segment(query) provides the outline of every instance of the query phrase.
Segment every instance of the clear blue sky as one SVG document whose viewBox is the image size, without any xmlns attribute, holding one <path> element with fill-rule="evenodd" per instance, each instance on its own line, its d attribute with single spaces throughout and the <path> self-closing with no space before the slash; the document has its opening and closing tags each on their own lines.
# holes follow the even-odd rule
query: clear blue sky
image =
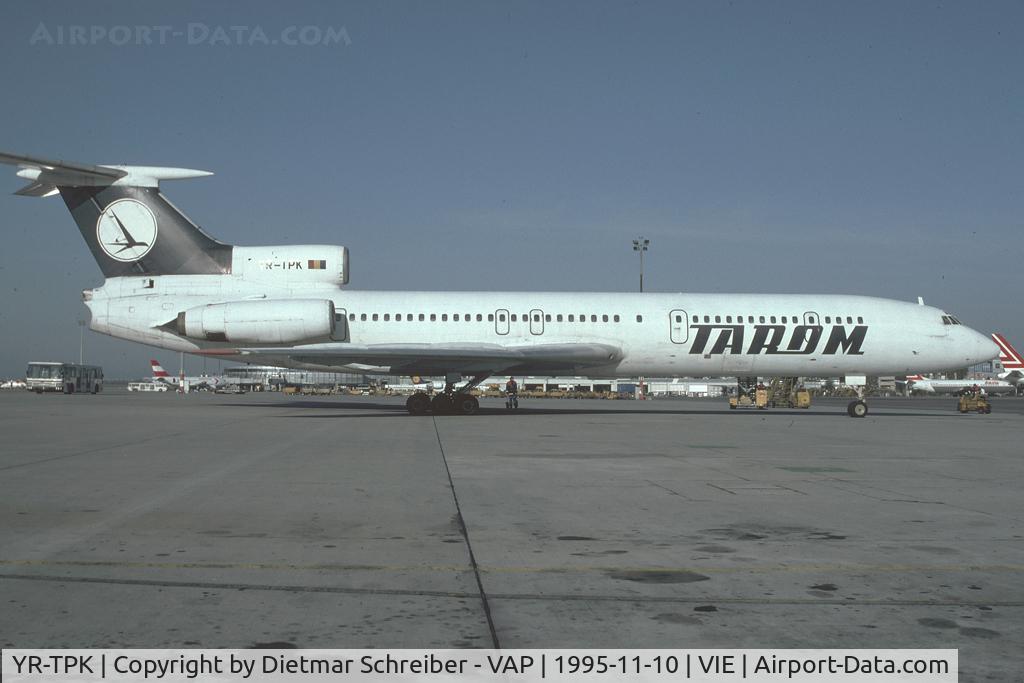
<svg viewBox="0 0 1024 683">
<path fill-rule="evenodd" d="M 0 149 L 91 163 L 127 163 L 193 167 L 216 172 L 213 178 L 164 184 L 166 194 L 213 235 L 235 244 L 336 243 L 352 250 L 352 289 L 493 289 L 626 291 L 636 288 L 638 264 L 629 241 L 641 232 L 653 241 L 647 264 L 647 288 L 659 291 L 808 291 L 870 294 L 910 300 L 920 295 L 982 331 L 1002 330 L 1024 347 L 1021 295 L 1024 161 L 1024 2 L 636 2 L 287 2 L 18 2 L 0 6 Z M 0 376 L 19 375 L 29 359 L 77 359 L 80 289 L 101 283 L 101 276 L 61 201 L 9 196 L 22 182 L 0 167 L 0 292 Z M 186 34 L 160 45 L 50 44 L 38 37 L 40 24 L 56 43 L 60 27 L 169 27 Z M 143 376 L 150 356 L 176 368 L 175 354 L 87 333 L 87 358 L 107 366 L 108 376 Z M 291 27 L 344 28 L 348 40 L 322 45 L 247 44 L 257 28 L 272 42 Z M 229 45 L 188 40 L 189 24 L 226 29 Z M 247 26 L 240 40 L 228 27 Z"/>
</svg>

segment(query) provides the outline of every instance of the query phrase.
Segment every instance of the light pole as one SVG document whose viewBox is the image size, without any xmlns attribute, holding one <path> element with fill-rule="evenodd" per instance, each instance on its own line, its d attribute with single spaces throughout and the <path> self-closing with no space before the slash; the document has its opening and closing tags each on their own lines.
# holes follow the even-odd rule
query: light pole
<svg viewBox="0 0 1024 683">
<path fill-rule="evenodd" d="M 643 293 L 643 277 L 644 253 L 649 249 L 650 240 L 640 236 L 632 241 L 634 251 L 639 252 L 640 260 L 640 292 Z M 643 376 L 638 377 L 639 390 L 637 396 L 637 400 L 645 400 L 645 386 Z"/>
<path fill-rule="evenodd" d="M 634 251 L 639 252 L 640 258 L 640 292 L 643 292 L 644 252 L 648 251 L 650 240 L 641 236 L 632 241 Z"/>
</svg>

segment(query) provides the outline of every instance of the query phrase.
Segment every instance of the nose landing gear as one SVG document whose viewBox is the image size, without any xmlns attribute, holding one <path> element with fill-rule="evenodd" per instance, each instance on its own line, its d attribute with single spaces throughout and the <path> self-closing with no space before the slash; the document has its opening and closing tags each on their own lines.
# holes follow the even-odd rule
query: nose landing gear
<svg viewBox="0 0 1024 683">
<path fill-rule="evenodd" d="M 864 418 L 868 413 L 868 406 L 866 402 L 860 399 L 849 403 L 847 408 L 848 416 L 856 418 Z"/>
</svg>

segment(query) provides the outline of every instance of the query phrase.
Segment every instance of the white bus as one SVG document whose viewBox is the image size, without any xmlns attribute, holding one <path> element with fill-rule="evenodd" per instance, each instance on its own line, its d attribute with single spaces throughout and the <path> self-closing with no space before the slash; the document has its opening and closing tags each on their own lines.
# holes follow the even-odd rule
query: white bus
<svg viewBox="0 0 1024 683">
<path fill-rule="evenodd" d="M 167 392 L 169 388 L 167 384 L 149 381 L 144 381 L 142 382 L 134 382 L 128 383 L 127 388 L 128 392 Z"/>
<path fill-rule="evenodd" d="M 95 394 L 102 391 L 103 377 L 102 367 L 58 362 L 30 362 L 26 372 L 26 389 L 37 393 L 48 392 L 62 392 L 66 394 L 85 392 Z"/>
</svg>

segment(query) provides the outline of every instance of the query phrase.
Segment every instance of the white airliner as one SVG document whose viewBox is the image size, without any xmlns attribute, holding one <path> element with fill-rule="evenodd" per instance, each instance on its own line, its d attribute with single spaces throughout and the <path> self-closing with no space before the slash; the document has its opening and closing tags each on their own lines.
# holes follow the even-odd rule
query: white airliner
<svg viewBox="0 0 1024 683">
<path fill-rule="evenodd" d="M 957 394 L 976 386 L 985 394 L 1005 394 L 1015 392 L 1016 388 L 1013 384 L 997 379 L 937 379 L 927 378 L 919 374 L 906 376 L 909 390 L 940 394 Z"/>
<path fill-rule="evenodd" d="M 467 390 L 492 375 L 653 376 L 829 376 L 864 377 L 961 368 L 997 357 L 997 345 L 941 310 L 924 304 L 861 296 L 792 294 L 601 293 L 362 291 L 342 289 L 350 277 L 345 247 L 321 245 L 249 247 L 227 245 L 208 236 L 160 193 L 159 181 L 209 176 L 209 172 L 178 168 L 90 165 L 0 153 L 0 162 L 20 166 L 17 175 L 31 182 L 15 194 L 40 197 L 59 194 L 68 207 L 106 279 L 103 286 L 83 291 L 94 331 L 163 348 L 285 367 L 446 377 L 446 390 L 432 398 L 417 392 L 406 402 L 409 413 L 476 413 L 479 403 Z M 863 418 L 869 406 L 860 398 L 848 406 L 849 415 Z"/>
<path fill-rule="evenodd" d="M 166 384 L 173 387 L 180 388 L 184 379 L 184 386 L 188 386 L 189 390 L 208 389 L 214 389 L 224 381 L 218 377 L 205 375 L 188 377 L 172 376 L 163 368 L 157 360 L 151 358 L 150 362 L 154 381 Z"/>
</svg>

